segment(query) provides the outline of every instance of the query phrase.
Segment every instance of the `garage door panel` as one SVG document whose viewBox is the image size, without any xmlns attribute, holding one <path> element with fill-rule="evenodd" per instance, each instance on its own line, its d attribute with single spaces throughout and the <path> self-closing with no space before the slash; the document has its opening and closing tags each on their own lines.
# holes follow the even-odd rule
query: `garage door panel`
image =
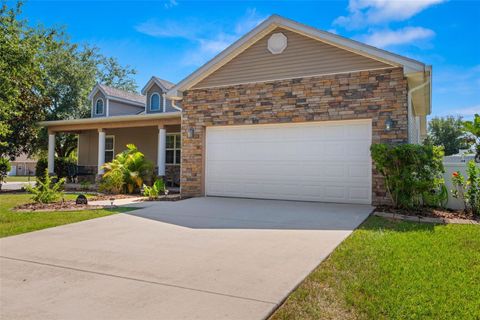
<svg viewBox="0 0 480 320">
<path fill-rule="evenodd" d="M 352 203 L 371 203 L 371 162 L 369 150 L 371 142 L 371 122 L 343 121 L 341 122 L 322 122 L 290 125 L 262 125 L 207 128 L 206 155 L 206 195 L 296 200 L 343 202 Z"/>
</svg>

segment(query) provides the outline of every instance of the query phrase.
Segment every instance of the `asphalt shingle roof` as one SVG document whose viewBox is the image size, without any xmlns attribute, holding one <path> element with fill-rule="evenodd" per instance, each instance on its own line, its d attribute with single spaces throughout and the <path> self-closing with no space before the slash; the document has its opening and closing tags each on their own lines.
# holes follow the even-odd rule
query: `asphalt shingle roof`
<svg viewBox="0 0 480 320">
<path fill-rule="evenodd" d="M 128 100 L 145 104 L 146 100 L 146 96 L 142 95 L 119 89 L 100 84 L 100 87 L 104 90 L 107 95 L 124 99 Z"/>
<path fill-rule="evenodd" d="M 155 80 L 162 84 L 166 89 L 168 89 L 172 88 L 175 84 L 171 82 L 164 79 L 162 79 L 158 77 L 154 76 Z"/>
</svg>

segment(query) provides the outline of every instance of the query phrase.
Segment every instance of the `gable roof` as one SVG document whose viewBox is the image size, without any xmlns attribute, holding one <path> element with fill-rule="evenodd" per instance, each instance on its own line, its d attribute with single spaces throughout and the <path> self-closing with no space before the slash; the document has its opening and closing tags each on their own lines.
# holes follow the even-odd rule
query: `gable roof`
<svg viewBox="0 0 480 320">
<path fill-rule="evenodd" d="M 144 107 L 147 98 L 143 95 L 115 88 L 101 84 L 97 84 L 90 93 L 88 97 L 89 99 L 93 99 L 94 95 L 100 90 L 106 97 L 106 98 L 120 101 L 125 102 Z"/>
<path fill-rule="evenodd" d="M 317 29 L 277 15 L 272 15 L 252 30 L 242 37 L 201 67 L 181 81 L 170 90 L 167 95 L 172 98 L 180 98 L 178 91 L 188 90 L 237 56 L 256 42 L 273 30 L 280 27 L 326 43 L 394 66 L 404 67 L 405 73 L 426 72 L 426 65 L 421 62 L 374 47 L 366 44 Z"/>
<path fill-rule="evenodd" d="M 151 78 L 143 88 L 141 91 L 141 92 L 144 96 L 148 90 L 154 83 L 156 84 L 165 91 L 165 92 L 169 90 L 173 87 L 175 86 L 175 84 L 167 80 L 154 76 L 151 77 Z"/>
</svg>

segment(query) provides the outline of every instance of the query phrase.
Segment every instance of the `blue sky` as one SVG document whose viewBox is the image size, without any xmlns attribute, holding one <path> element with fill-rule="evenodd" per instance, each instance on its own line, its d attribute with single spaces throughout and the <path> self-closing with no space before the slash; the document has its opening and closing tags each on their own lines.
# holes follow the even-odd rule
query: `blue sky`
<svg viewBox="0 0 480 320">
<path fill-rule="evenodd" d="M 322 1 L 207 1 L 166 0 L 153 2 L 113 1 L 96 2 L 92 1 L 30 1 L 25 4 L 23 15 L 33 24 L 39 23 L 49 26 L 64 26 L 74 42 L 98 46 L 103 54 L 117 57 L 121 63 L 130 65 L 138 71 L 136 79 L 140 89 L 153 74 L 176 83 L 270 15 L 275 13 L 315 27 L 368 43 L 433 65 L 433 115 L 459 114 L 469 119 L 475 112 L 480 113 L 480 1 L 410 0 L 396 1 L 378 0 Z"/>
</svg>

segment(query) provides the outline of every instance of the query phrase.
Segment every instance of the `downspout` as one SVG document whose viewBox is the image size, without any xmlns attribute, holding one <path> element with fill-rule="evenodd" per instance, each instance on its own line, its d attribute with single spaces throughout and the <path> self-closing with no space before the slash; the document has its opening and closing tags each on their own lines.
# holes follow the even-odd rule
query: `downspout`
<svg viewBox="0 0 480 320">
<path fill-rule="evenodd" d="M 425 82 L 409 90 L 408 91 L 407 99 L 408 105 L 408 113 L 407 118 L 408 116 L 408 124 L 410 127 L 410 122 L 414 120 L 413 115 L 412 100 L 412 96 L 414 92 L 422 88 L 431 82 L 429 81 L 431 80 L 426 80 Z M 419 129 L 417 126 L 416 130 L 417 134 L 416 139 L 417 140 L 412 142 L 413 138 L 410 133 L 410 129 L 408 137 L 409 143 L 419 143 L 420 137 Z M 418 125 L 417 123 L 416 126 Z"/>
</svg>

